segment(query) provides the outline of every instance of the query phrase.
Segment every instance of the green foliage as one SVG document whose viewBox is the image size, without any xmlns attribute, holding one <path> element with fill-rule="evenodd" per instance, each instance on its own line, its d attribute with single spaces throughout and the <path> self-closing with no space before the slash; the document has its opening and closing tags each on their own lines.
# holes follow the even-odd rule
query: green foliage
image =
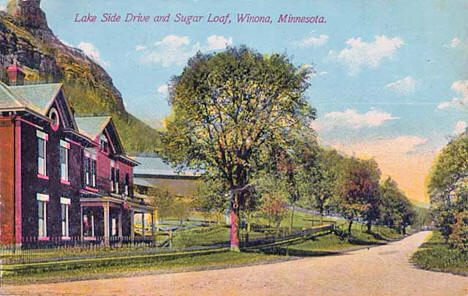
<svg viewBox="0 0 468 296">
<path fill-rule="evenodd" d="M 399 188 L 396 182 L 389 177 L 383 181 L 379 189 L 380 199 L 381 200 L 380 209 L 381 214 L 380 219 L 383 224 L 398 231 L 403 234 L 406 233 L 406 227 L 413 224 L 416 214 L 413 206 L 409 200 Z"/>
<path fill-rule="evenodd" d="M 338 180 L 340 172 L 339 165 L 343 157 L 337 154 L 336 150 L 320 150 L 317 155 L 316 161 L 310 165 L 306 167 L 306 176 L 308 176 L 308 180 L 304 184 L 305 193 L 308 197 L 308 205 L 317 209 L 321 215 L 333 200 L 337 198 L 339 194 L 339 180 Z"/>
<path fill-rule="evenodd" d="M 441 232 L 434 232 L 433 233 L 429 240 L 420 246 L 411 259 L 411 261 L 420 267 L 425 269 L 458 273 L 468 275 L 468 252 L 464 252 L 462 249 L 454 248 L 450 248 L 449 245 L 445 244 L 445 238 Z"/>
<path fill-rule="evenodd" d="M 415 217 L 413 225 L 417 227 L 428 226 L 430 226 L 432 222 L 432 218 L 430 209 L 417 206 L 414 206 L 415 213 Z"/>
<path fill-rule="evenodd" d="M 167 188 L 156 188 L 152 187 L 148 189 L 147 194 L 148 196 L 152 197 L 152 204 L 156 209 L 160 218 L 164 219 L 169 217 L 178 219 L 181 223 L 183 220 L 187 220 L 190 214 L 191 204 L 187 201 L 170 193 Z"/>
<path fill-rule="evenodd" d="M 468 136 L 466 133 L 459 136 L 453 140 L 444 148 L 432 167 L 428 187 L 428 191 L 436 224 L 445 238 L 452 245 L 467 251 L 468 231 L 466 216 L 468 209 Z"/>
<path fill-rule="evenodd" d="M 199 185 L 197 189 L 197 194 L 193 202 L 194 207 L 199 211 L 201 211 L 206 220 L 210 215 L 210 213 L 221 214 L 229 207 L 229 203 L 227 192 L 228 192 L 227 185 L 218 179 L 209 178 L 207 175 Z"/>
<path fill-rule="evenodd" d="M 191 59 L 181 75 L 173 78 L 170 99 L 174 116 L 167 120 L 167 129 L 163 138 L 164 147 L 163 154 L 173 163 L 179 166 L 188 166 L 201 168 L 211 175 L 219 176 L 228 183 L 231 188 L 237 188 L 246 185 L 249 178 L 249 169 L 255 165 L 262 148 L 273 142 L 282 141 L 282 135 L 285 129 L 291 130 L 302 124 L 313 115 L 313 111 L 302 96 L 307 86 L 306 78 L 307 74 L 291 64 L 285 56 L 275 54 L 267 58 L 246 47 L 232 48 L 217 54 L 198 54 Z"/>
</svg>

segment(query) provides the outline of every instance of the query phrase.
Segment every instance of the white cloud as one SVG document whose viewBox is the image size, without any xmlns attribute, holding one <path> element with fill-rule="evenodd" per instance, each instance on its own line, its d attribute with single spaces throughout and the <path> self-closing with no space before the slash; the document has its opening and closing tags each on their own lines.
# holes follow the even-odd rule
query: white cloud
<svg viewBox="0 0 468 296">
<path fill-rule="evenodd" d="M 466 43 L 459 39 L 460 38 L 455 37 L 447 44 L 443 47 L 452 48 L 462 47 L 466 45 Z"/>
<path fill-rule="evenodd" d="M 147 47 L 141 44 L 136 50 L 142 52 L 142 59 L 144 62 L 148 62 L 165 67 L 169 67 L 173 65 L 181 65 L 185 62 L 198 51 L 206 51 L 224 48 L 228 45 L 231 45 L 233 41 L 232 37 L 227 38 L 223 36 L 211 35 L 206 40 L 206 45 L 202 45 L 198 42 L 194 43 L 186 36 L 168 35 L 161 40 L 154 42 L 151 46 Z"/>
<path fill-rule="evenodd" d="M 349 74 L 352 75 L 359 73 L 362 67 L 366 66 L 370 68 L 375 68 L 380 65 L 381 61 L 386 58 L 393 58 L 394 55 L 397 49 L 404 45 L 403 41 L 400 37 L 388 38 L 384 35 L 379 36 L 375 36 L 375 41 L 370 43 L 364 42 L 360 38 L 351 38 L 346 42 L 347 47 L 341 50 L 338 54 L 333 51 L 329 51 L 329 57 L 347 66 L 349 70 Z"/>
<path fill-rule="evenodd" d="M 189 44 L 190 42 L 189 38 L 186 36 L 168 35 L 161 40 L 154 43 L 155 46 L 163 46 L 173 48 L 178 48 Z"/>
<path fill-rule="evenodd" d="M 328 113 L 323 116 L 323 117 L 312 123 L 313 127 L 318 130 L 327 130 L 335 128 L 346 128 L 357 129 L 365 127 L 374 127 L 382 125 L 386 121 L 398 119 L 398 117 L 394 117 L 389 113 L 372 109 L 365 113 L 359 113 L 355 110 L 351 109 L 348 109 L 342 112 L 337 111 Z"/>
<path fill-rule="evenodd" d="M 137 45 L 135 48 L 136 51 L 142 51 L 147 49 L 147 46 L 141 45 Z"/>
<path fill-rule="evenodd" d="M 460 39 L 456 38 L 453 38 L 451 42 L 450 47 L 454 48 L 461 44 L 462 43 Z"/>
<path fill-rule="evenodd" d="M 78 44 L 78 48 L 80 49 L 88 56 L 96 62 L 104 66 L 108 66 L 110 64 L 107 62 L 102 60 L 100 54 L 99 50 L 91 43 L 85 42 L 81 42 Z"/>
<path fill-rule="evenodd" d="M 455 128 L 453 132 L 454 135 L 458 135 L 466 131 L 466 130 L 468 126 L 467 122 L 463 121 L 458 121 L 456 124 Z"/>
<path fill-rule="evenodd" d="M 453 108 L 458 107 L 467 106 L 468 104 L 468 80 L 460 80 L 454 82 L 451 87 L 451 90 L 458 94 L 458 96 L 453 98 L 451 101 L 447 101 L 440 103 L 437 107 L 437 109 Z"/>
<path fill-rule="evenodd" d="M 295 43 L 299 47 L 312 47 L 310 46 L 318 47 L 323 45 L 328 41 L 329 37 L 330 36 L 326 35 L 323 34 L 319 36 L 318 37 L 312 36 L 305 38 Z"/>
<path fill-rule="evenodd" d="M 157 89 L 157 92 L 165 96 L 169 95 L 168 94 L 168 85 L 166 84 L 162 84 L 164 85 L 160 85 Z"/>
<path fill-rule="evenodd" d="M 401 95 L 407 95 L 414 92 L 418 83 L 418 81 L 414 78 L 410 76 L 408 76 L 404 78 L 388 84 L 385 86 L 389 89 Z"/>
<path fill-rule="evenodd" d="M 225 47 L 232 45 L 233 41 L 233 39 L 232 37 L 226 38 L 223 36 L 212 35 L 207 38 L 207 46 L 209 50 L 214 50 L 227 48 Z"/>
</svg>

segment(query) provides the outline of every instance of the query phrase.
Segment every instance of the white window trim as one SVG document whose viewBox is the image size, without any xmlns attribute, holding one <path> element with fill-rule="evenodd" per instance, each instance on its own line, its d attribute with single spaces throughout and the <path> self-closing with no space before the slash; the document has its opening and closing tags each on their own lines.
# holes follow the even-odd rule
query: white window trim
<svg viewBox="0 0 468 296">
<path fill-rule="evenodd" d="M 36 136 L 43 139 L 43 140 L 48 141 L 48 134 L 43 132 L 39 130 L 36 130 Z"/>
<path fill-rule="evenodd" d="M 66 152 L 65 159 L 65 176 L 62 176 L 61 172 L 61 167 L 62 163 L 60 161 L 60 176 L 61 180 L 69 182 L 69 155 L 70 143 L 60 140 L 60 146 L 63 148 L 65 148 L 65 154 Z M 66 178 L 63 178 L 64 177 Z"/>
<path fill-rule="evenodd" d="M 41 237 L 39 234 L 40 229 L 39 226 L 39 212 L 38 215 L 37 221 L 38 225 L 38 238 L 47 238 L 47 204 L 49 201 L 49 196 L 45 194 L 43 194 L 37 193 L 37 200 L 43 202 L 44 202 L 44 206 L 43 221 L 44 225 L 43 234 Z"/>
<path fill-rule="evenodd" d="M 66 208 L 65 219 L 65 228 L 66 226 L 65 233 L 67 235 L 63 235 L 64 230 L 63 228 L 63 224 L 61 225 L 62 227 L 62 238 L 69 238 L 69 209 L 71 202 L 72 201 L 68 198 L 61 197 L 60 200 L 61 206 L 64 205 L 66 205 L 65 210 Z M 62 206 L 61 209 L 62 211 Z M 62 223 L 62 220 L 61 221 Z"/>
<path fill-rule="evenodd" d="M 42 175 L 43 176 L 47 176 L 47 148 L 48 134 L 45 133 L 39 130 L 36 130 L 36 133 L 37 137 L 43 140 L 44 140 L 44 144 L 43 151 L 44 149 L 43 167 L 43 171 L 39 171 L 39 161 L 38 164 L 38 174 Z M 38 161 L 39 159 L 39 154 L 38 156 Z"/>
<path fill-rule="evenodd" d="M 38 200 L 46 202 L 49 202 L 49 195 L 45 194 L 38 193 L 36 194 L 37 200 Z"/>
</svg>

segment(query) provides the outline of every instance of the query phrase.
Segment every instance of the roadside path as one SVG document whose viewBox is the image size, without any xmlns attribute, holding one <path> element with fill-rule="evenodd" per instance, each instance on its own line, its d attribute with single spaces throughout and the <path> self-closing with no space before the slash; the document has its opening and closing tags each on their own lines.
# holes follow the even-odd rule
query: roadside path
<svg viewBox="0 0 468 296">
<path fill-rule="evenodd" d="M 410 256 L 424 240 L 430 232 L 420 232 L 402 240 L 382 246 L 354 251 L 342 255 L 307 258 L 272 264 L 249 266 L 219 270 L 153 275 L 129 278 L 121 278 L 50 284 L 46 285 L 14 286 L 4 287 L 6 293 L 28 293 L 32 295 L 224 295 L 412 295 L 427 295 L 468 296 L 468 277 L 422 270 L 415 268 L 408 261 Z"/>
</svg>

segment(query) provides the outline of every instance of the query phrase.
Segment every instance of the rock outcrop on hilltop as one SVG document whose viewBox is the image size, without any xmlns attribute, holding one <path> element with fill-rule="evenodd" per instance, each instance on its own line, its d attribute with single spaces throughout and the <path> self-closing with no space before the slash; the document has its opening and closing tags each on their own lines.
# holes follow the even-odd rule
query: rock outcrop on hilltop
<svg viewBox="0 0 468 296">
<path fill-rule="evenodd" d="M 6 67 L 16 62 L 22 66 L 25 71 L 27 82 L 63 82 L 70 105 L 79 113 L 106 113 L 112 115 L 121 135 L 125 147 L 130 151 L 155 151 L 159 143 L 157 132 L 126 112 L 121 94 L 114 85 L 111 78 L 103 68 L 80 50 L 65 44 L 53 34 L 52 30 L 48 27 L 46 15 L 40 7 L 40 0 L 11 0 L 7 7 L 7 11 L 0 11 L 0 79 L 6 82 Z"/>
</svg>

